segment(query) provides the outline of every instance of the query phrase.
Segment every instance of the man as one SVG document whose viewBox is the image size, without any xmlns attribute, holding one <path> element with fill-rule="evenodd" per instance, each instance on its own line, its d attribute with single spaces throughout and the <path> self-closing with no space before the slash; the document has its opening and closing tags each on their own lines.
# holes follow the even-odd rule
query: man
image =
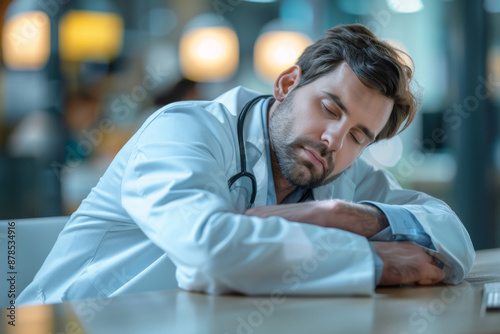
<svg viewBox="0 0 500 334">
<path fill-rule="evenodd" d="M 20 296 L 19 303 L 51 303 L 74 299 L 103 297 L 166 288 L 165 269 L 171 259 L 176 266 L 176 278 L 180 288 L 211 293 L 339 295 L 372 294 L 376 285 L 452 283 L 459 283 L 472 267 L 474 251 L 468 234 L 455 214 L 442 202 L 422 193 L 402 189 L 387 172 L 376 169 L 358 157 L 369 144 L 395 135 L 405 121 L 405 128 L 412 120 L 418 106 L 410 88 L 412 70 L 401 62 L 400 54 L 360 24 L 330 28 L 325 38 L 308 47 L 295 65 L 283 72 L 274 83 L 272 98 L 260 98 L 246 110 L 242 121 L 237 121 L 244 105 L 259 94 L 237 87 L 211 102 L 182 102 L 169 105 L 154 113 L 118 154 L 98 184 L 72 216 L 34 280 Z M 253 189 L 248 172 L 255 176 L 255 206 L 246 212 L 252 197 Z M 238 139 L 238 123 L 241 128 L 242 146 Z"/>
</svg>

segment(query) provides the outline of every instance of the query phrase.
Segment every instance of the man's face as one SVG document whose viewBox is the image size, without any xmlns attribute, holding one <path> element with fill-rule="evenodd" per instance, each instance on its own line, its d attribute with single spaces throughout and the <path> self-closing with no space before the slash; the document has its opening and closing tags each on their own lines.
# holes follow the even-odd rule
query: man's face
<svg viewBox="0 0 500 334">
<path fill-rule="evenodd" d="M 269 133 L 271 141 L 271 147 L 274 152 L 282 174 L 291 185 L 301 188 L 312 188 L 329 183 L 338 177 L 345 169 L 349 168 L 365 147 L 374 140 L 375 136 L 382 130 L 388 119 L 393 107 L 393 100 L 362 84 L 346 63 L 342 63 L 333 71 L 304 86 L 290 90 L 269 117 Z"/>
</svg>

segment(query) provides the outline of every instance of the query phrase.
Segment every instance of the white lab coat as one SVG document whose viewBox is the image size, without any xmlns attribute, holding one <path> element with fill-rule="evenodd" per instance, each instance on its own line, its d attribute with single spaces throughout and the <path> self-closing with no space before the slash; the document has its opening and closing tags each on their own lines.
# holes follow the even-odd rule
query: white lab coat
<svg viewBox="0 0 500 334">
<path fill-rule="evenodd" d="M 176 266 L 176 279 L 180 288 L 211 293 L 338 295 L 371 295 L 374 290 L 375 274 L 373 253 L 366 238 L 346 231 L 293 222 L 277 217 L 264 219 L 242 215 L 236 211 L 237 197 L 230 194 L 226 181 L 240 170 L 236 131 L 237 115 L 247 101 L 258 94 L 238 86 L 212 102 L 181 102 L 164 107 L 153 114 L 117 155 L 104 175 L 66 225 L 49 256 L 33 281 L 18 299 L 18 303 L 51 303 L 84 298 L 94 298 L 173 287 L 171 260 Z M 469 236 L 456 215 L 442 202 L 422 193 L 402 189 L 386 171 L 376 169 L 359 158 L 350 169 L 334 182 L 313 190 L 315 200 L 337 198 L 355 201 L 368 200 L 403 206 L 417 218 L 437 249 L 433 254 L 445 264 L 446 282 L 456 283 L 462 280 L 473 264 L 474 252 Z M 269 161 L 265 149 L 261 102 L 248 113 L 245 124 L 248 169 L 255 175 L 258 185 L 256 205 L 266 205 Z"/>
</svg>

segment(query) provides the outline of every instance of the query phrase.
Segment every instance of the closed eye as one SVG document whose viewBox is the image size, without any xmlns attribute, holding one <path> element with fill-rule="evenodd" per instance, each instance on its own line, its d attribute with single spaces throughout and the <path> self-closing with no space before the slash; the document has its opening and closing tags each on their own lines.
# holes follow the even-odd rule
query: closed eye
<svg viewBox="0 0 500 334">
<path fill-rule="evenodd" d="M 330 115 L 336 118 L 338 118 L 338 117 L 337 113 L 333 111 L 329 108 L 323 103 L 322 102 L 322 107 L 325 112 Z"/>
<path fill-rule="evenodd" d="M 361 145 L 365 143 L 367 139 L 365 135 L 363 134 L 359 134 L 352 132 L 351 131 L 351 136 L 356 144 L 359 145 Z"/>
<path fill-rule="evenodd" d="M 351 136 L 354 141 L 357 145 L 361 145 L 360 141 L 355 137 L 357 136 L 351 133 Z"/>
</svg>

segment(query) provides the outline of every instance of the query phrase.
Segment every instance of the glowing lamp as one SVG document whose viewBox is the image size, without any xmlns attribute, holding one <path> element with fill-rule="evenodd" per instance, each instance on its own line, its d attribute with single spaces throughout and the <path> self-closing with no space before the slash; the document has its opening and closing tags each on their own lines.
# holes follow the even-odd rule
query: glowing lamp
<svg viewBox="0 0 500 334">
<path fill-rule="evenodd" d="M 421 0 L 387 0 L 387 5 L 388 3 L 389 8 L 395 12 L 404 13 L 410 13 L 417 12 L 423 9 L 425 7 L 424 6 Z"/>
<path fill-rule="evenodd" d="M 487 69 L 488 73 L 491 73 L 493 80 L 487 80 L 489 81 L 488 85 L 488 89 L 492 91 L 494 95 L 500 97 L 500 92 L 492 86 L 494 82 L 500 82 L 500 47 L 489 47 L 487 54 Z"/>
<path fill-rule="evenodd" d="M 78 10 L 74 10 L 68 12 L 60 21 L 59 31 L 60 55 L 63 60 L 76 62 L 86 60 L 101 61 L 106 62 L 112 60 L 117 57 L 122 48 L 124 23 L 121 17 L 115 13 Z"/>
<path fill-rule="evenodd" d="M 14 16 L 8 19 L 4 26 L 3 31 L 2 42 L 3 58 L 6 66 L 12 69 L 23 70 L 38 70 L 45 66 L 50 57 L 50 21 L 48 17 L 44 12 L 38 11 L 28 11 Z"/>
<path fill-rule="evenodd" d="M 235 72 L 238 66 L 239 56 L 239 48 L 237 35 L 231 28 L 219 26 L 220 27 L 203 27 L 189 30 L 182 36 L 179 49 L 179 54 L 181 69 L 185 77 L 194 81 L 221 81 L 229 79 Z"/>
<path fill-rule="evenodd" d="M 274 82 L 278 75 L 286 69 L 294 65 L 306 47 L 312 43 L 311 39 L 306 35 L 302 33 L 289 31 L 272 31 L 261 34 L 258 38 L 254 47 L 254 66 L 258 74 L 267 81 Z"/>
</svg>

